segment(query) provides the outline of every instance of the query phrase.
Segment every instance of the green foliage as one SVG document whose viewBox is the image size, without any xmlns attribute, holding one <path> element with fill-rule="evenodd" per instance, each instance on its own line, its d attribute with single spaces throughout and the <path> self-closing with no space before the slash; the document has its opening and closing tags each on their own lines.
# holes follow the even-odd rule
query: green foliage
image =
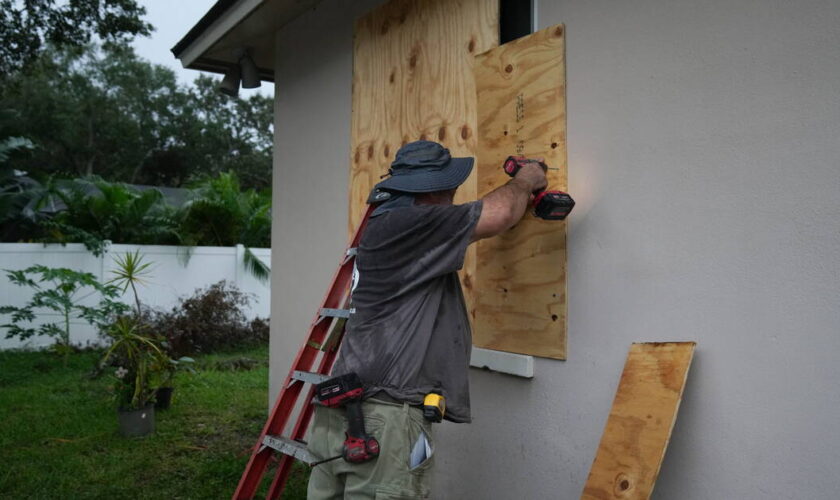
<svg viewBox="0 0 840 500">
<path fill-rule="evenodd" d="M 34 144 L 29 139 L 22 137 L 0 137 L 0 175 L 0 224 L 14 219 L 18 214 L 22 213 L 28 202 L 27 192 L 31 188 L 17 174 L 8 162 L 14 153 L 26 150 L 30 151 L 34 149 Z M 0 113 L 0 130 L 5 129 L 7 125 L 13 121 L 14 113 L 3 109 Z"/>
<path fill-rule="evenodd" d="M 130 47 L 110 45 L 102 48 L 90 47 L 68 50 L 48 50 L 25 71 L 11 75 L 0 89 L 0 109 L 7 108 L 18 113 L 18 120 L 6 130 L 9 135 L 28 137 L 39 146 L 30 156 L 13 160 L 13 166 L 36 177 L 54 174 L 67 178 L 98 175 L 111 181 L 178 187 L 189 184 L 206 175 L 214 176 L 229 169 L 241 173 L 244 185 L 261 189 L 270 186 L 273 115 L 272 98 L 257 94 L 245 99 L 231 99 L 217 92 L 217 79 L 201 76 L 192 86 L 179 85 L 171 69 L 139 58 Z"/>
<path fill-rule="evenodd" d="M 145 278 L 151 274 L 150 267 L 152 263 L 143 262 L 143 257 L 138 250 L 134 252 L 126 252 L 123 256 L 117 255 L 113 258 L 118 268 L 110 272 L 116 276 L 107 283 L 112 283 L 121 288 L 124 294 L 130 286 L 132 290 L 135 301 L 137 318 L 141 316 L 142 312 L 140 301 L 136 286 L 139 284 L 145 284 Z"/>
<path fill-rule="evenodd" d="M 193 367 L 195 361 L 192 357 L 183 356 L 177 359 L 168 358 L 165 366 L 161 367 L 160 373 L 160 377 L 155 385 L 156 388 L 167 387 L 171 387 L 176 373 L 180 371 L 183 371 L 195 374 L 197 372 Z M 166 348 L 166 343 L 164 342 L 161 344 Z"/>
<path fill-rule="evenodd" d="M 134 317 L 122 316 L 104 330 L 110 343 L 100 362 L 101 367 L 116 365 L 114 376 L 114 395 L 118 408 L 122 410 L 133 410 L 143 408 L 153 401 L 157 386 L 153 383 L 167 370 L 170 360 L 161 347 L 161 338 L 147 331 Z"/>
<path fill-rule="evenodd" d="M 269 247 L 271 238 L 271 195 L 251 189 L 242 189 L 235 173 L 227 172 L 199 183 L 189 194 L 189 201 L 180 209 L 167 204 L 158 189 L 139 190 L 123 183 L 113 183 L 97 178 L 60 182 L 51 177 L 43 184 L 31 180 L 17 195 L 15 214 L 8 214 L 7 221 L 0 217 L 0 230 L 4 241 L 33 240 L 48 243 L 82 243 L 97 256 L 103 253 L 108 242 L 120 244 L 150 244 L 198 246 L 233 246 L 242 243 L 246 248 L 243 256 L 245 268 L 264 283 L 270 277 L 270 268 L 253 254 L 251 247 Z M 42 210 L 46 205 L 63 204 L 63 209 L 54 214 Z M 118 266 L 128 263 L 118 261 Z"/>
<path fill-rule="evenodd" d="M 75 181 L 59 192 L 58 196 L 67 208 L 40 223 L 45 232 L 42 241 L 60 243 L 81 242 L 96 255 L 100 255 L 104 249 L 106 240 L 116 243 L 155 244 L 176 244 L 179 238 L 176 228 L 177 223 L 174 209 L 164 203 L 161 191 L 154 189 L 141 191 L 120 183 L 111 183 L 98 179 Z"/>
<path fill-rule="evenodd" d="M 74 316 L 100 328 L 106 325 L 111 318 L 127 310 L 127 306 L 116 300 L 120 291 L 116 286 L 99 283 L 93 274 L 76 271 L 64 268 L 51 268 L 41 265 L 36 265 L 23 270 L 6 270 L 8 281 L 18 286 L 32 289 L 34 293 L 30 300 L 22 307 L 10 306 L 0 307 L 0 314 L 11 314 L 11 323 L 0 325 L 8 330 L 6 338 L 18 338 L 24 340 L 36 335 L 54 337 L 57 349 L 62 349 L 70 346 L 70 320 Z M 28 325 L 49 311 L 57 313 L 62 317 L 61 323 L 46 322 L 36 327 Z M 93 292 L 100 293 L 101 300 L 94 306 L 87 306 L 80 303 L 82 293 L 88 294 Z"/>
<path fill-rule="evenodd" d="M 267 281 L 271 270 L 252 253 L 249 247 L 270 247 L 271 225 L 271 196 L 251 189 L 242 191 L 235 173 L 222 173 L 216 178 L 207 179 L 194 190 L 192 198 L 183 208 L 180 217 L 179 233 L 183 244 L 190 245 L 230 246 L 240 244 L 246 247 L 244 264 L 253 275 L 263 281 Z"/>
<path fill-rule="evenodd" d="M 34 149 L 34 144 L 29 139 L 21 137 L 8 137 L 0 141 L 0 163 L 5 163 L 9 158 L 13 151 L 24 149 Z"/>
<path fill-rule="evenodd" d="M 48 45 L 72 47 L 82 47 L 95 37 L 110 42 L 126 43 L 138 35 L 149 35 L 154 28 L 140 18 L 147 12 L 133 0 L 74 0 L 57 4 L 54 0 L 0 0 L 0 75 L 6 75 L 23 67 L 34 60 Z"/>
</svg>

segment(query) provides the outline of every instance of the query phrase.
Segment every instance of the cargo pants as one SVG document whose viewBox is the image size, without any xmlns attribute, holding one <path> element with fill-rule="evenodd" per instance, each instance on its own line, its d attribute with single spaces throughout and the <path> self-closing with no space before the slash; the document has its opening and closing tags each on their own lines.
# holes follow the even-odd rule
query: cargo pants
<svg viewBox="0 0 840 500">
<path fill-rule="evenodd" d="M 360 464 L 352 464 L 339 459 L 316 466 L 312 470 L 308 487 L 308 500 L 358 500 L 421 499 L 430 497 L 430 477 L 434 454 L 410 469 L 410 452 L 423 431 L 433 449 L 431 425 L 423 416 L 420 407 L 369 399 L 363 403 L 366 432 L 379 440 L 380 454 L 376 459 Z M 315 455 L 326 458 L 341 454 L 347 425 L 344 409 L 316 406 L 308 446 Z"/>
</svg>

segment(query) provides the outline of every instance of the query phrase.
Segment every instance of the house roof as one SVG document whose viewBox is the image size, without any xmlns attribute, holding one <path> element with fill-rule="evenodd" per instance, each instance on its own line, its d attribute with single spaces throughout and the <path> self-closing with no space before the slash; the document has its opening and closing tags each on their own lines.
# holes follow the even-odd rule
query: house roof
<svg viewBox="0 0 840 500">
<path fill-rule="evenodd" d="M 177 59 L 180 54 L 220 17 L 238 0 L 218 0 L 210 9 L 187 33 L 171 50 Z"/>
<path fill-rule="evenodd" d="M 186 68 L 219 73 L 223 73 L 236 62 L 237 52 L 247 47 L 259 70 L 261 79 L 273 82 L 274 74 L 274 34 L 283 26 L 318 4 L 322 0 L 218 0 L 211 8 L 186 34 L 171 50 Z"/>
</svg>

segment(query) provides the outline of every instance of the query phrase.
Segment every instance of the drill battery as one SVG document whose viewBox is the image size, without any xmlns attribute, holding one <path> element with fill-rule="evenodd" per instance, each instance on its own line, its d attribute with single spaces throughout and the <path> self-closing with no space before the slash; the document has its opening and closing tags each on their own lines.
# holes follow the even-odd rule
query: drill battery
<svg viewBox="0 0 840 500">
<path fill-rule="evenodd" d="M 575 204 L 570 195 L 564 192 L 563 191 L 543 191 L 537 194 L 534 199 L 533 204 L 534 215 L 539 218 L 546 220 L 562 220 L 566 218 L 571 211 Z"/>
<path fill-rule="evenodd" d="M 363 392 L 363 386 L 360 379 L 356 373 L 350 373 L 332 378 L 316 385 L 315 392 L 315 396 L 322 405 L 333 408 L 339 407 L 354 399 L 361 399 Z"/>
</svg>

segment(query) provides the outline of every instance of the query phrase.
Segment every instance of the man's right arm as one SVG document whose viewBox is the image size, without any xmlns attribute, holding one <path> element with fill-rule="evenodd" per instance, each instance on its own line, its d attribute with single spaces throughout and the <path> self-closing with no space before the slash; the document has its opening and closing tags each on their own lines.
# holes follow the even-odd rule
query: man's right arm
<svg viewBox="0 0 840 500">
<path fill-rule="evenodd" d="M 547 183 L 544 170 L 534 162 L 522 167 L 513 179 L 506 184 L 496 189 L 482 198 L 482 211 L 473 233 L 471 241 L 475 241 L 497 235 L 512 227 L 522 218 L 534 192 L 545 189 Z"/>
</svg>

